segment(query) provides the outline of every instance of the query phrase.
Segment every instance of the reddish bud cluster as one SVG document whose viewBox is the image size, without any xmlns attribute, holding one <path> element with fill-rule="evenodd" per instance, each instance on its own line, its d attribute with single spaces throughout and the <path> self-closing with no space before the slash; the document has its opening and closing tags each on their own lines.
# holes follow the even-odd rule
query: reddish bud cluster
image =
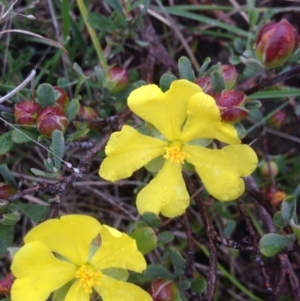
<svg viewBox="0 0 300 301">
<path fill-rule="evenodd" d="M 43 109 L 40 104 L 31 100 L 25 100 L 20 102 L 15 105 L 14 116 L 17 123 L 25 127 L 36 126 L 39 132 L 46 137 L 51 137 L 54 130 L 60 130 L 64 132 L 68 124 L 68 120 L 65 112 L 69 104 L 69 98 L 66 92 L 62 88 L 54 86 L 53 89 L 56 94 L 56 103 L 52 106 L 48 106 Z"/>
<path fill-rule="evenodd" d="M 299 35 L 295 28 L 286 20 L 282 19 L 280 22 L 274 23 L 270 23 L 263 26 L 258 33 L 255 45 L 255 51 L 257 59 L 262 63 L 265 67 L 270 69 L 279 67 L 283 65 L 298 47 L 300 39 Z"/>
</svg>

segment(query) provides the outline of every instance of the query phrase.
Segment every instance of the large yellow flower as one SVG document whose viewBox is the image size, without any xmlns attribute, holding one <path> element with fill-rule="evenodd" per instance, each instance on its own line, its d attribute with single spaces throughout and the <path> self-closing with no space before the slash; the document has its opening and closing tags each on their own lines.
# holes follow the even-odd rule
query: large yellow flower
<svg viewBox="0 0 300 301">
<path fill-rule="evenodd" d="M 213 98 L 203 92 L 199 86 L 186 80 L 176 80 L 171 85 L 170 89 L 164 94 L 158 86 L 152 84 L 140 87 L 132 92 L 128 99 L 128 105 L 131 110 L 154 127 L 162 135 L 157 138 L 141 134 L 133 128 L 127 125 L 123 126 L 122 130 L 112 134 L 105 149 L 107 156 L 100 167 L 99 174 L 102 178 L 113 182 L 131 176 L 133 172 L 147 164 L 154 159 L 161 156 L 165 159 L 163 167 L 149 184 L 140 191 L 137 197 L 137 208 L 141 214 L 148 211 L 158 214 L 159 212 L 168 217 L 174 217 L 184 213 L 189 204 L 189 196 L 181 173 L 182 165 L 185 161 L 193 165 L 209 193 L 220 201 L 229 201 L 237 198 L 245 191 L 244 182 L 242 178 L 249 175 L 255 168 L 257 164 L 257 157 L 254 151 L 247 145 L 242 145 L 235 128 L 230 124 L 221 121 L 220 112 Z M 213 138 L 230 145 L 220 149 L 210 149 L 197 144 L 200 138 Z"/>
<path fill-rule="evenodd" d="M 89 301 L 92 291 L 97 292 L 101 297 L 103 301 L 152 301 L 150 295 L 137 286 L 111 276 L 120 274 L 124 278 L 127 269 L 141 273 L 146 267 L 146 263 L 144 257 L 137 249 L 135 240 L 113 228 L 101 224 L 94 218 L 82 215 L 69 215 L 57 219 L 49 220 L 32 229 L 24 238 L 25 244 L 16 254 L 13 260 L 11 269 L 16 279 L 12 287 L 11 296 L 11 301 L 46 301 L 50 293 L 63 287 L 68 289 L 61 289 L 61 294 L 64 290 L 67 295 L 62 294 L 61 299 L 57 298 L 56 300 L 73 301 Z M 100 247 L 96 248 L 97 244 L 91 242 L 100 235 Z M 58 256 L 53 255 L 54 251 Z"/>
</svg>

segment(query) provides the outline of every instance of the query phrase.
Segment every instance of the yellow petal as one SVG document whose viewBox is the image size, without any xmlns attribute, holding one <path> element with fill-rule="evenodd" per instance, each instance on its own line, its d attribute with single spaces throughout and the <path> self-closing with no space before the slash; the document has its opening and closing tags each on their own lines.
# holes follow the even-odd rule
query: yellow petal
<svg viewBox="0 0 300 301">
<path fill-rule="evenodd" d="M 84 215 L 67 215 L 62 217 L 59 219 L 52 219 L 40 224 L 27 233 L 24 239 L 25 243 L 31 242 L 39 239 L 53 251 L 58 253 L 77 265 L 78 266 L 87 262 L 88 258 L 91 241 L 99 234 L 101 227 L 100 223 L 94 218 Z"/>
<path fill-rule="evenodd" d="M 16 254 L 12 263 L 11 270 L 15 277 L 17 278 L 12 286 L 11 295 L 11 299 L 14 301 L 22 301 L 26 300 L 35 301 L 45 301 L 49 297 L 50 293 L 58 289 L 71 280 L 75 278 L 76 267 L 71 263 L 57 259 L 47 247 L 41 241 L 36 241 L 24 245 Z"/>
<path fill-rule="evenodd" d="M 100 167 L 99 174 L 102 178 L 113 182 L 131 176 L 133 172 L 145 165 L 153 159 L 164 153 L 164 147 L 168 144 L 165 141 L 141 134 L 132 127 L 125 125 L 120 132 L 116 132 L 112 134 L 105 149 L 107 157 L 105 158 Z"/>
<path fill-rule="evenodd" d="M 233 125 L 228 123 L 222 122 L 221 119 L 220 111 L 216 104 L 214 99 L 210 96 L 202 92 L 200 92 L 192 96 L 189 102 L 187 110 L 187 120 L 182 132 L 180 139 L 181 142 L 184 143 L 200 138 L 214 138 L 220 141 L 230 144 L 238 144 L 242 141 L 238 138 L 237 132 Z"/>
<path fill-rule="evenodd" d="M 94 255 L 91 261 L 91 264 L 94 268 L 103 270 L 104 269 L 113 267 L 116 268 L 120 268 L 132 270 L 136 272 L 142 272 L 146 267 L 146 262 L 142 254 L 137 249 L 136 241 L 128 235 L 106 225 L 103 225 L 100 233 L 101 241 L 101 246 Z"/>
<path fill-rule="evenodd" d="M 113 279 L 113 278 L 103 275 L 101 281 L 101 285 L 95 286 L 93 287 L 98 293 L 101 297 L 103 301 L 153 301 L 150 295 L 139 287 L 133 284 Z M 131 259 L 134 260 L 134 258 Z"/>
<path fill-rule="evenodd" d="M 74 282 L 67 293 L 66 297 L 65 297 L 64 301 L 89 301 L 90 299 L 90 294 L 86 292 L 85 291 L 82 287 L 78 287 L 78 281 Z"/>
<path fill-rule="evenodd" d="M 221 201 L 230 201 L 236 199 L 244 192 L 245 188 L 244 182 L 241 177 L 245 177 L 251 174 L 256 168 L 258 160 L 255 151 L 247 145 L 229 145 L 220 150 L 218 149 L 209 149 L 198 146 L 186 146 L 182 149 L 190 155 L 186 160 L 195 166 L 195 168 L 208 192 L 217 199 Z"/>
<path fill-rule="evenodd" d="M 186 118 L 186 110 L 188 101 L 191 96 L 196 93 L 202 91 L 199 86 L 186 80 L 175 80 L 171 85 L 169 90 L 163 93 L 159 87 L 155 85 L 145 85 L 131 92 L 128 98 L 128 106 L 135 114 L 156 127 L 158 131 L 162 133 L 169 141 L 173 141 L 179 138 L 181 127 Z"/>
<path fill-rule="evenodd" d="M 140 191 L 137 197 L 137 205 L 138 211 L 142 214 L 145 212 L 153 212 L 159 215 L 159 212 L 166 217 L 173 217 L 178 216 L 184 213 L 189 204 L 189 197 L 181 172 L 182 164 L 174 163 L 167 159 L 163 168 L 147 186 Z"/>
</svg>

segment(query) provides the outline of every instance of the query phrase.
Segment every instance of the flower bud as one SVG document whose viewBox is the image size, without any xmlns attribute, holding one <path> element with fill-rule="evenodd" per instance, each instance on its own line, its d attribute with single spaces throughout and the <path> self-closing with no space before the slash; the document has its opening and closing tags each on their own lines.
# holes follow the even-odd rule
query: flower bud
<svg viewBox="0 0 300 301">
<path fill-rule="evenodd" d="M 225 90 L 220 94 L 214 97 L 219 108 L 221 113 L 221 117 L 223 121 L 231 122 L 233 123 L 238 122 L 243 119 L 247 116 L 249 111 L 245 108 L 244 109 L 244 105 L 246 100 L 246 96 L 242 91 L 228 90 L 230 91 Z"/>
<path fill-rule="evenodd" d="M 263 162 L 263 163 L 260 168 L 260 173 L 261 175 L 267 177 L 265 176 L 270 176 L 270 172 L 274 178 L 275 177 L 278 175 L 279 171 L 279 170 L 278 166 L 276 162 L 272 160 L 270 160 L 268 166 L 267 162 Z"/>
<path fill-rule="evenodd" d="M 271 69 L 279 67 L 283 65 L 298 47 L 300 39 L 298 32 L 296 30 L 287 20 L 284 19 L 279 22 L 275 23 L 270 23 L 263 26 L 258 33 L 255 45 L 255 51 L 257 59 L 263 64 L 266 68 Z"/>
<path fill-rule="evenodd" d="M 98 117 L 97 114 L 93 108 L 86 106 L 81 106 L 77 114 L 77 119 L 80 120 L 80 121 L 76 121 L 75 124 L 76 127 L 80 126 L 81 122 L 79 122 L 82 121 L 88 123 L 88 127 L 91 129 L 95 129 L 97 128 L 97 124 L 94 122 L 92 121 L 96 121 Z"/>
<path fill-rule="evenodd" d="M 178 289 L 175 284 L 172 280 L 162 279 L 163 278 L 159 278 L 152 282 L 150 287 L 148 291 L 151 296 L 153 301 L 174 301 L 178 300 L 178 296 L 179 294 Z"/>
<path fill-rule="evenodd" d="M 37 127 L 39 132 L 46 137 L 51 138 L 54 130 L 59 130 L 64 132 L 65 131 L 68 124 L 68 120 L 66 115 L 62 109 L 58 106 L 47 106 L 41 113 L 37 121 Z"/>
<path fill-rule="evenodd" d="M 59 106 L 63 111 L 67 111 L 66 110 L 69 104 L 69 99 L 68 95 L 64 89 L 60 87 L 54 86 L 53 89 L 55 92 L 56 96 L 56 100 L 55 105 Z"/>
<path fill-rule="evenodd" d="M 17 190 L 13 185 L 4 183 L 0 183 L 0 199 L 6 199 L 11 196 L 15 194 L 16 192 L 17 194 Z"/>
<path fill-rule="evenodd" d="M 124 68 L 123 68 L 116 66 L 115 66 L 108 71 L 108 78 L 111 83 L 112 83 L 111 92 L 112 94 L 116 94 L 128 86 L 129 82 L 129 75 L 128 71 Z"/>
<path fill-rule="evenodd" d="M 278 189 L 274 186 L 269 186 L 262 189 L 262 193 L 268 198 L 271 204 L 271 205 L 276 206 L 282 203 L 282 202 L 287 195 L 285 192 Z"/>
<path fill-rule="evenodd" d="M 39 103 L 29 100 L 25 100 L 15 104 L 14 116 L 17 123 L 21 125 L 26 126 L 35 125 L 39 115 L 42 109 Z"/>
<path fill-rule="evenodd" d="M 234 66 L 228 65 L 222 65 L 221 68 L 221 72 L 223 76 L 226 90 L 229 90 L 234 89 L 237 83 L 238 74 L 236 69 Z"/>
<path fill-rule="evenodd" d="M 15 278 L 12 273 L 10 273 L 5 276 L 5 277 L 0 280 L 0 295 L 9 295 L 11 290 L 11 288 L 15 279 Z"/>
<path fill-rule="evenodd" d="M 287 114 L 283 111 L 278 111 L 267 120 L 268 124 L 274 128 L 279 129 L 283 126 L 285 125 L 287 118 Z"/>
</svg>

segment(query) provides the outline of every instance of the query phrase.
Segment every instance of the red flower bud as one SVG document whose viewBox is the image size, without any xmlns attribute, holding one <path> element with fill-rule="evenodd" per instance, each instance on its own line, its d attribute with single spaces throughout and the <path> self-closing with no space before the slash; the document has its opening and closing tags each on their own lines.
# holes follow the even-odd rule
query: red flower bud
<svg viewBox="0 0 300 301">
<path fill-rule="evenodd" d="M 59 106 L 63 111 L 67 111 L 66 110 L 69 104 L 69 99 L 68 95 L 64 89 L 60 87 L 54 86 L 53 89 L 55 91 L 56 97 L 56 101 L 55 105 Z"/>
<path fill-rule="evenodd" d="M 92 122 L 94 121 L 98 118 L 97 114 L 93 108 L 86 106 L 81 106 L 77 114 L 77 119 L 80 120 L 85 121 L 88 123 L 88 127 L 91 129 L 95 129 L 98 128 L 96 123 Z M 75 122 L 75 126 L 80 126 L 81 122 Z"/>
<path fill-rule="evenodd" d="M 66 115 L 62 109 L 58 106 L 47 106 L 41 113 L 37 121 L 37 127 L 39 132 L 46 137 L 51 138 L 52 134 L 54 130 L 59 130 L 64 132 L 68 124 L 68 120 Z"/>
<path fill-rule="evenodd" d="M 243 119 L 247 116 L 249 111 L 243 107 L 246 100 L 246 95 L 241 91 L 230 90 L 230 91 L 225 90 L 220 94 L 215 96 L 215 99 L 218 106 L 220 110 L 222 120 L 225 121 L 234 123 L 239 121 Z"/>
<path fill-rule="evenodd" d="M 0 295 L 6 295 L 10 294 L 11 288 L 13 283 L 15 279 L 15 278 L 12 273 L 8 273 L 4 278 L 0 280 Z"/>
<path fill-rule="evenodd" d="M 271 205 L 275 206 L 281 204 L 283 200 L 287 195 L 285 192 L 278 189 L 274 186 L 269 186 L 262 189 L 262 193 L 268 198 L 271 204 Z"/>
<path fill-rule="evenodd" d="M 14 186 L 10 185 L 12 184 L 0 183 L 0 199 L 6 199 L 11 196 L 15 194 L 17 191 L 17 190 Z"/>
<path fill-rule="evenodd" d="M 225 86 L 226 90 L 229 90 L 234 89 L 237 83 L 238 74 L 236 69 L 234 66 L 228 65 L 222 65 L 221 67 L 221 71 L 225 82 Z"/>
<path fill-rule="evenodd" d="M 234 123 L 238 122 L 242 120 L 247 116 L 249 112 L 247 109 L 238 107 L 240 108 L 235 108 L 227 109 L 222 112 L 222 109 L 221 112 L 221 117 L 222 121 L 233 123 Z"/>
<path fill-rule="evenodd" d="M 278 67 L 284 64 L 297 48 L 299 44 L 300 38 L 298 33 L 296 30 L 287 20 L 284 19 L 279 22 L 275 23 L 270 23 L 263 26 L 258 33 L 255 45 L 255 51 L 257 59 L 262 63 L 265 67 L 270 69 Z"/>
<path fill-rule="evenodd" d="M 151 296 L 153 301 L 173 301 L 178 300 L 178 293 L 179 295 L 178 289 L 175 284 L 172 280 L 168 280 L 159 278 L 152 282 L 150 287 L 148 291 Z"/>
<path fill-rule="evenodd" d="M 216 102 L 219 108 L 222 109 L 228 109 L 237 107 L 241 107 L 245 103 L 246 97 L 246 95 L 241 91 L 230 90 L 230 91 L 225 90 L 219 95 L 215 97 Z"/>
<path fill-rule="evenodd" d="M 39 115 L 42 109 L 39 103 L 29 100 L 25 100 L 15 104 L 14 116 L 17 123 L 21 125 L 26 126 L 35 125 Z"/>
<path fill-rule="evenodd" d="M 108 78 L 111 83 L 112 83 L 112 87 L 111 90 L 112 94 L 116 94 L 118 93 L 125 88 L 126 88 L 129 83 L 129 74 L 127 70 L 123 68 L 117 66 L 112 68 L 108 71 Z"/>
<path fill-rule="evenodd" d="M 287 114 L 283 111 L 278 111 L 267 120 L 268 124 L 277 129 L 278 129 L 285 125 L 287 118 Z"/>
</svg>

